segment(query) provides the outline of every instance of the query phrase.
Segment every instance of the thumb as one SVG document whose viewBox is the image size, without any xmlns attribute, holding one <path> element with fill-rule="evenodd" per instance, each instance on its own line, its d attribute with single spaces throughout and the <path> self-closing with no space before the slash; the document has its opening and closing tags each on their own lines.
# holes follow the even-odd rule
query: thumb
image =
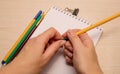
<svg viewBox="0 0 120 74">
<path fill-rule="evenodd" d="M 50 45 L 46 50 L 44 54 L 43 54 L 45 59 L 47 60 L 45 61 L 48 61 L 53 57 L 60 47 L 64 45 L 66 41 L 64 40 L 59 40 L 55 42 Z"/>
</svg>

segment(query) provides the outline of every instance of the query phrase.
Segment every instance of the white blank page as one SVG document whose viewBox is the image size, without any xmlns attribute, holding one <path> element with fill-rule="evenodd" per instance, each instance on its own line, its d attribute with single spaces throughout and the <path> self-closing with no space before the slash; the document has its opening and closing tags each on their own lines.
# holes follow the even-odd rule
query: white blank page
<svg viewBox="0 0 120 74">
<path fill-rule="evenodd" d="M 69 29 L 81 29 L 86 27 L 90 25 L 90 23 L 83 19 L 72 15 L 65 11 L 57 8 L 56 7 L 52 7 L 48 12 L 41 23 L 40 24 L 36 30 L 33 34 L 32 37 L 36 37 L 37 36 L 46 30 L 51 27 L 53 27 L 57 30 L 62 34 L 68 30 Z M 66 64 L 65 59 L 63 55 L 63 49 L 61 48 L 48 64 L 46 66 L 43 70 L 42 74 L 75 74 L 75 71 L 73 67 Z M 100 38 L 102 31 L 102 29 L 98 28 L 94 28 L 96 29 L 93 29 L 87 32 L 88 34 L 92 39 L 94 43 L 95 46 L 96 44 L 97 43 L 99 38 Z"/>
</svg>

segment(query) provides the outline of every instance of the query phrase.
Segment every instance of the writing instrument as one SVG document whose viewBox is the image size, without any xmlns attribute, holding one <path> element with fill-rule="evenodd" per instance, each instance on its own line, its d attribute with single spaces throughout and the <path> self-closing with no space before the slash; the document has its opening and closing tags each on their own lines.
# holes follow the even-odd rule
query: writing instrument
<svg viewBox="0 0 120 74">
<path fill-rule="evenodd" d="M 34 23 L 33 24 L 25 35 L 21 40 L 17 46 L 16 47 L 11 54 L 7 59 L 5 63 L 8 64 L 11 60 L 12 62 L 12 59 L 17 51 L 18 51 L 21 46 L 29 35 L 32 31 L 37 25 L 37 24 L 41 18 L 43 16 L 38 16 L 38 17 Z"/>
<path fill-rule="evenodd" d="M 25 34 L 32 24 L 33 24 L 35 20 L 34 18 L 26 28 L 24 31 L 17 40 L 8 52 L 5 56 L 1 63 L 4 64 L 6 60 L 12 52 L 17 45 Z"/>
<path fill-rule="evenodd" d="M 38 22 L 34 28 L 27 37 L 23 43 L 22 43 L 20 47 L 11 59 L 11 61 L 14 59 L 23 47 L 31 36 L 34 32 L 40 23 L 43 19 L 44 15 L 42 14 L 39 21 Z M 7 62 L 6 61 L 6 63 L 7 63 Z"/>
<path fill-rule="evenodd" d="M 15 48 L 19 43 L 24 36 L 27 32 L 29 29 L 33 24 L 38 16 L 41 15 L 42 11 L 39 11 L 37 14 L 29 24 L 24 31 L 20 36 L 12 47 L 9 51 L 5 56 L 1 63 L 4 64 L 8 58 Z"/>
<path fill-rule="evenodd" d="M 97 22 L 96 23 L 89 26 L 85 28 L 80 31 L 76 32 L 77 35 L 79 35 L 86 32 L 90 30 L 103 24 L 114 19 L 115 18 L 119 17 L 120 16 L 120 12 L 118 13 L 117 13 L 102 20 Z"/>
<path fill-rule="evenodd" d="M 38 17 L 38 18 L 31 27 L 25 35 L 17 46 L 13 51 L 6 61 L 5 63 L 8 64 L 11 60 L 12 62 L 12 59 L 17 51 L 20 51 L 17 49 L 19 49 L 26 39 L 32 31 L 36 26 L 37 22 L 40 20 L 41 16 Z"/>
<path fill-rule="evenodd" d="M 120 12 L 118 13 L 117 13 L 104 19 L 97 22 L 96 23 L 89 26 L 77 32 L 76 31 L 76 35 L 79 35 L 84 33 L 90 30 L 103 24 L 116 18 L 120 16 Z M 65 37 L 64 40 L 68 41 L 69 39 Z"/>
</svg>

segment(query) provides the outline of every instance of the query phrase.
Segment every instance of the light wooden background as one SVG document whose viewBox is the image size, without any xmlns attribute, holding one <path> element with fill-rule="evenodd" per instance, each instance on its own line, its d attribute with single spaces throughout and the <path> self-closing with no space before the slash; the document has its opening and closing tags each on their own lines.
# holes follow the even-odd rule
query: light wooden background
<svg viewBox="0 0 120 74">
<path fill-rule="evenodd" d="M 120 12 L 120 0 L 0 0 L 0 60 L 1 60 L 13 44 L 17 39 L 34 16 L 39 10 L 47 11 L 51 6 L 56 6 L 62 8 L 68 7 L 71 8 L 79 8 L 80 10 L 79 14 L 78 16 L 82 17 L 93 23 L 98 21 L 117 12 Z M 96 49 L 101 67 L 105 74 L 120 74 L 120 18 L 117 18 L 101 26 L 104 30 L 101 38 L 96 47 Z"/>
</svg>

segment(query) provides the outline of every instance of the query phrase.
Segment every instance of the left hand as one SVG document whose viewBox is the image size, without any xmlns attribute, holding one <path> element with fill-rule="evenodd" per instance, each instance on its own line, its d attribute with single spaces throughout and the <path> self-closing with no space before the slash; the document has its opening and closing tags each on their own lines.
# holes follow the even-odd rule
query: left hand
<svg viewBox="0 0 120 74">
<path fill-rule="evenodd" d="M 63 33 L 63 37 L 68 37 L 69 39 L 70 40 L 65 43 L 65 51 L 64 49 L 65 54 L 65 58 L 67 63 L 71 65 L 72 64 L 75 69 L 77 73 L 78 74 L 103 74 L 103 73 L 100 67 L 98 60 L 97 55 L 95 51 L 95 48 L 93 42 L 90 37 L 89 37 L 87 33 L 86 33 L 79 35 L 74 34 L 79 31 L 81 30 L 77 29 L 74 29 L 72 30 L 67 31 L 64 35 Z"/>
<path fill-rule="evenodd" d="M 0 70 L 0 73 L 5 74 L 39 74 L 42 70 L 42 69 L 50 60 L 55 54 L 61 46 L 65 44 L 66 41 L 65 40 L 61 40 L 62 38 L 62 36 L 53 28 L 51 28 L 49 29 L 43 33 L 36 37 L 29 40 L 28 41 L 24 47 L 23 47 L 21 51 L 15 59 L 10 63 L 4 67 Z"/>
</svg>

